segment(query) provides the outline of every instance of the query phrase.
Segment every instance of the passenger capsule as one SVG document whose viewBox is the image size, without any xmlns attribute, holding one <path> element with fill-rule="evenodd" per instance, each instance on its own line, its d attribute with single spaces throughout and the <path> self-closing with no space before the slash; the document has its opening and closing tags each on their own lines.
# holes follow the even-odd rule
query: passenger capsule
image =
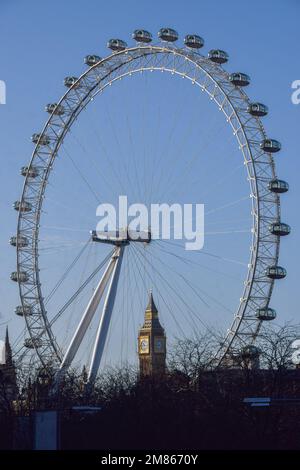
<svg viewBox="0 0 300 470">
<path fill-rule="evenodd" d="M 14 205 L 13 206 L 16 211 L 25 212 L 30 212 L 32 210 L 32 206 L 31 203 L 28 202 L 23 200 L 24 201 L 15 201 Z"/>
<path fill-rule="evenodd" d="M 50 138 L 46 134 L 42 134 L 36 133 L 32 135 L 31 139 L 33 143 L 41 145 L 49 145 L 50 143 Z"/>
<path fill-rule="evenodd" d="M 225 51 L 221 50 L 210 50 L 208 54 L 208 58 L 213 62 L 220 64 L 224 64 L 224 63 L 228 62 L 229 57 L 227 53 Z"/>
<path fill-rule="evenodd" d="M 124 41 L 120 39 L 110 39 L 107 44 L 107 47 L 114 51 L 122 51 L 126 49 L 127 47 L 127 43 Z"/>
<path fill-rule="evenodd" d="M 247 112 L 253 116 L 259 117 L 263 117 L 267 115 L 268 113 L 268 107 L 265 105 L 261 103 L 255 102 L 257 103 L 252 103 L 248 106 L 247 111 Z"/>
<path fill-rule="evenodd" d="M 247 74 L 241 73 L 233 73 L 229 75 L 229 80 L 236 86 L 246 86 L 250 84 L 250 78 Z"/>
<path fill-rule="evenodd" d="M 244 347 L 241 352 L 241 356 L 244 358 L 248 358 L 251 359 L 256 358 L 261 354 L 261 350 L 257 347 L 253 345 L 248 345 Z"/>
<path fill-rule="evenodd" d="M 70 87 L 77 88 L 80 86 L 80 83 L 76 81 L 78 81 L 78 77 L 70 76 L 69 76 L 64 79 L 64 85 L 68 88 L 72 88 Z"/>
<path fill-rule="evenodd" d="M 20 171 L 21 175 L 25 177 L 27 176 L 31 178 L 35 178 L 39 175 L 39 171 L 36 167 L 32 166 L 28 167 L 29 166 L 23 166 Z"/>
<path fill-rule="evenodd" d="M 32 308 L 29 306 L 24 306 L 20 305 L 15 308 L 15 314 L 19 316 L 28 316 L 32 315 Z"/>
<path fill-rule="evenodd" d="M 269 226 L 269 231 L 273 234 L 279 236 L 284 236 L 289 235 L 291 231 L 291 227 L 288 224 L 280 222 L 275 222 Z"/>
<path fill-rule="evenodd" d="M 51 380 L 51 373 L 49 373 L 49 371 L 43 367 L 38 371 L 38 381 L 43 384 L 49 384 Z"/>
<path fill-rule="evenodd" d="M 262 307 L 264 308 L 259 308 L 256 312 L 256 316 L 259 320 L 266 321 L 270 321 L 275 319 L 276 317 L 276 311 L 273 309 L 269 307 Z"/>
<path fill-rule="evenodd" d="M 31 349 L 38 348 L 42 346 L 42 340 L 38 337 L 34 338 L 26 338 L 24 341 L 24 346 L 29 349 Z"/>
<path fill-rule="evenodd" d="M 271 266 L 267 268 L 265 272 L 266 276 L 270 278 L 271 279 L 282 279 L 286 277 L 287 273 L 286 269 L 280 266 Z"/>
<path fill-rule="evenodd" d="M 158 36 L 162 41 L 171 42 L 176 42 L 174 41 L 178 40 L 178 33 L 174 30 L 170 28 L 163 28 L 158 31 Z"/>
<path fill-rule="evenodd" d="M 12 236 L 10 239 L 10 245 L 11 245 L 15 247 L 27 247 L 29 243 L 27 238 L 19 235 L 20 236 Z"/>
<path fill-rule="evenodd" d="M 132 35 L 132 38 L 138 42 L 146 43 L 150 43 L 152 40 L 152 34 L 149 32 L 145 30 L 135 30 Z"/>
<path fill-rule="evenodd" d="M 84 63 L 89 66 L 93 66 L 102 60 L 102 58 L 100 56 L 96 55 L 87 55 L 84 59 Z"/>
<path fill-rule="evenodd" d="M 65 110 L 63 106 L 59 104 L 55 103 L 49 103 L 51 104 L 47 104 L 47 105 L 45 108 L 46 112 L 47 112 L 50 114 L 58 115 L 60 116 L 64 114 L 65 112 Z"/>
<path fill-rule="evenodd" d="M 203 47 L 204 45 L 204 39 L 197 35 L 186 35 L 184 41 L 184 43 L 187 47 L 195 49 L 199 49 Z"/>
<path fill-rule="evenodd" d="M 27 272 L 23 271 L 18 271 L 20 272 L 12 272 L 10 278 L 15 282 L 25 283 L 29 280 L 29 276 Z"/>
<path fill-rule="evenodd" d="M 289 185 L 286 181 L 277 179 L 274 179 L 270 181 L 268 185 L 268 189 L 272 192 L 277 193 L 284 193 L 288 191 L 289 189 Z"/>
<path fill-rule="evenodd" d="M 261 142 L 260 147 L 263 150 L 268 153 L 275 153 L 281 150 L 281 143 L 278 141 L 274 139 L 265 139 L 265 140 Z"/>
</svg>

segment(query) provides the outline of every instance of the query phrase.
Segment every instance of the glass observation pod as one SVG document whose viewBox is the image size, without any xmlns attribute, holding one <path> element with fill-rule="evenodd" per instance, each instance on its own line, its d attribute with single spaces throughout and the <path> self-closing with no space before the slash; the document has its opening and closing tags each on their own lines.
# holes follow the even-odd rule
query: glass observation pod
<svg viewBox="0 0 300 470">
<path fill-rule="evenodd" d="M 266 321 L 270 321 L 275 319 L 276 317 L 276 311 L 273 309 L 269 307 L 262 307 L 264 308 L 259 308 L 256 312 L 256 316 L 259 320 Z"/>
<path fill-rule="evenodd" d="M 107 44 L 107 47 L 112 50 L 115 51 L 122 51 L 126 49 L 127 47 L 127 43 L 124 41 L 120 39 L 110 39 Z"/>
<path fill-rule="evenodd" d="M 27 247 L 29 243 L 27 238 L 23 236 L 12 236 L 10 239 L 10 245 L 14 246 L 15 247 Z"/>
<path fill-rule="evenodd" d="M 246 86 L 250 84 L 250 78 L 247 74 L 241 73 L 233 73 L 229 75 L 229 80 L 236 86 Z"/>
<path fill-rule="evenodd" d="M 225 51 L 221 50 L 210 50 L 208 54 L 208 58 L 213 62 L 220 64 L 224 64 L 224 63 L 228 62 L 229 57 L 227 53 Z"/>
<path fill-rule="evenodd" d="M 289 235 L 291 231 L 291 227 L 288 224 L 280 222 L 275 222 L 269 226 L 269 230 L 272 234 L 280 236 L 284 236 Z"/>
<path fill-rule="evenodd" d="M 45 109 L 49 114 L 59 115 L 60 116 L 64 114 L 65 112 L 65 110 L 63 106 L 56 103 L 48 103 Z"/>
<path fill-rule="evenodd" d="M 152 40 L 152 34 L 149 32 L 145 30 L 135 30 L 132 35 L 132 38 L 138 42 L 146 43 L 150 43 Z"/>
<path fill-rule="evenodd" d="M 197 35 L 186 35 L 184 41 L 184 43 L 187 47 L 195 49 L 199 49 L 203 47 L 204 45 L 204 39 Z"/>
<path fill-rule="evenodd" d="M 76 83 L 78 79 L 78 77 L 73 76 L 69 76 L 64 79 L 64 85 L 68 88 L 75 87 L 73 88 L 78 88 L 80 86 L 79 83 Z"/>
<path fill-rule="evenodd" d="M 267 115 L 268 113 L 268 107 L 265 105 L 261 103 L 255 102 L 257 103 L 252 103 L 248 106 L 247 111 L 250 114 L 257 117 L 263 117 Z"/>
<path fill-rule="evenodd" d="M 24 341 L 24 346 L 29 349 L 31 349 L 38 348 L 42 346 L 42 341 L 41 339 L 37 337 L 38 338 L 26 338 Z"/>
<path fill-rule="evenodd" d="M 89 66 L 93 66 L 102 60 L 102 58 L 100 56 L 96 55 L 87 55 L 84 59 L 84 63 Z"/>
<path fill-rule="evenodd" d="M 39 172 L 37 168 L 33 166 L 29 167 L 27 166 L 23 166 L 20 171 L 21 175 L 25 177 L 27 176 L 31 178 L 36 178 L 39 174 Z"/>
<path fill-rule="evenodd" d="M 265 139 L 265 140 L 261 142 L 260 147 L 263 150 L 268 153 L 275 153 L 281 150 L 281 143 L 278 141 L 274 139 Z"/>
<path fill-rule="evenodd" d="M 270 278 L 271 279 L 282 279 L 286 277 L 287 273 L 286 269 L 280 266 L 271 266 L 267 268 L 265 272 L 266 276 Z"/>
<path fill-rule="evenodd" d="M 45 145 L 49 145 L 50 142 L 50 138 L 46 134 L 42 134 L 36 133 L 32 135 L 31 139 L 34 144 Z"/>
<path fill-rule="evenodd" d="M 15 202 L 13 206 L 16 211 L 25 212 L 30 212 L 32 209 L 32 204 L 26 201 L 15 201 Z"/>
<path fill-rule="evenodd" d="M 170 28 L 163 28 L 159 30 L 158 35 L 159 39 L 160 39 L 163 41 L 170 42 L 174 42 L 178 40 L 178 33 L 174 30 Z"/>
<path fill-rule="evenodd" d="M 27 272 L 23 271 L 19 271 L 21 272 L 12 272 L 10 278 L 15 282 L 19 282 L 24 283 L 28 281 L 29 280 L 29 276 Z"/>
<path fill-rule="evenodd" d="M 260 354 L 261 352 L 259 348 L 253 345 L 248 345 L 244 347 L 241 352 L 241 356 L 244 358 L 257 358 Z"/>
<path fill-rule="evenodd" d="M 20 305 L 15 308 L 15 314 L 19 316 L 27 316 L 32 315 L 32 310 L 30 306 L 24 306 L 24 307 Z"/>
<path fill-rule="evenodd" d="M 275 180 L 271 180 L 268 185 L 268 189 L 272 192 L 277 193 L 284 193 L 288 191 L 289 189 L 289 185 L 286 181 L 277 179 L 273 179 Z"/>
<path fill-rule="evenodd" d="M 37 376 L 38 378 L 39 383 L 45 384 L 49 384 L 51 379 L 50 373 L 45 370 L 45 368 L 41 368 L 39 371 Z"/>
</svg>

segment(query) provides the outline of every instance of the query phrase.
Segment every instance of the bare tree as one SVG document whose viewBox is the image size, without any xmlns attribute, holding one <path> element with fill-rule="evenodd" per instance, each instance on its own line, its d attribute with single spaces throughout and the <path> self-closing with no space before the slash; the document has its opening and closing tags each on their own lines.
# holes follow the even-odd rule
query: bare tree
<svg viewBox="0 0 300 470">
<path fill-rule="evenodd" d="M 184 374 L 192 380 L 196 379 L 200 372 L 212 369 L 215 353 L 220 346 L 220 338 L 215 334 L 211 332 L 206 332 L 192 339 L 178 339 L 174 342 L 169 351 L 168 368 L 170 372 L 179 372 Z"/>
<path fill-rule="evenodd" d="M 94 396 L 104 401 L 110 400 L 120 396 L 129 395 L 132 390 L 135 386 L 137 382 L 138 372 L 136 368 L 133 365 L 127 364 L 125 366 L 119 367 L 108 367 L 103 370 L 99 375 L 94 388 Z"/>
<path fill-rule="evenodd" d="M 294 340 L 300 337 L 300 325 L 292 325 L 291 323 L 287 323 L 282 326 L 278 325 L 274 326 L 265 326 L 259 336 L 257 344 L 260 350 L 260 365 L 262 369 L 276 370 L 283 369 L 293 368 L 291 361 L 291 353 L 292 355 L 291 345 Z"/>
</svg>

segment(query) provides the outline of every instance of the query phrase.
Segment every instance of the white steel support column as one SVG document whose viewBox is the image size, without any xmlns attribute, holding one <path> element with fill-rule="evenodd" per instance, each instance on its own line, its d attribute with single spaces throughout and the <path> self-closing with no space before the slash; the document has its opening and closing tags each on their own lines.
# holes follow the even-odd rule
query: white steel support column
<svg viewBox="0 0 300 470">
<path fill-rule="evenodd" d="M 116 260 L 113 270 L 109 287 L 103 308 L 103 309 L 96 336 L 91 363 L 87 383 L 88 387 L 92 386 L 94 382 L 100 365 L 108 331 L 113 308 L 116 295 L 116 291 L 121 267 L 124 249 L 124 246 L 118 247 L 114 256 Z"/>
<path fill-rule="evenodd" d="M 86 332 L 92 320 L 98 306 L 101 300 L 102 296 L 110 277 L 115 271 L 115 267 L 117 263 L 118 259 L 118 252 L 119 248 L 116 248 L 102 277 L 94 292 L 92 297 L 87 307 L 77 328 L 69 346 L 61 363 L 58 374 L 58 380 L 62 377 L 71 364 L 78 350 Z"/>
</svg>

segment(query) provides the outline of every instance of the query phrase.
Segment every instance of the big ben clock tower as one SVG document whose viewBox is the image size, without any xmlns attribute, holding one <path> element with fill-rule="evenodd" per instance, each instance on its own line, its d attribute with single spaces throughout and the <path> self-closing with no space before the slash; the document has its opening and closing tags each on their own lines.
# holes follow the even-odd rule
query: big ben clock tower
<svg viewBox="0 0 300 470">
<path fill-rule="evenodd" d="M 164 330 L 159 322 L 158 311 L 154 302 L 152 292 L 150 292 L 149 301 L 145 313 L 144 323 L 139 332 L 138 341 L 138 349 L 140 369 L 140 378 L 148 376 L 157 377 L 164 375 L 166 366 L 166 338 Z"/>
</svg>

